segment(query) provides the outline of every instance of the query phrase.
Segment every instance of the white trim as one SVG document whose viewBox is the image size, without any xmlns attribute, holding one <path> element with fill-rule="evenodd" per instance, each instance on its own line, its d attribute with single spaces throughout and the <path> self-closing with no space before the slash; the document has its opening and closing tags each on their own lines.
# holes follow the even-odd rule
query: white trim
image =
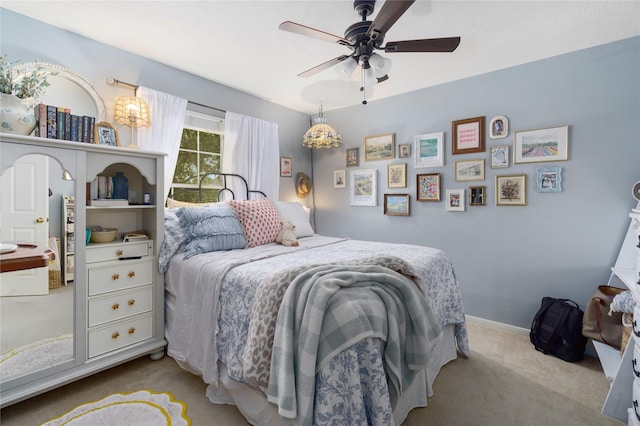
<svg viewBox="0 0 640 426">
<path fill-rule="evenodd" d="M 485 319 L 473 316 L 467 315 L 465 316 L 469 323 L 470 322 L 500 330 L 516 334 L 525 336 L 529 336 L 530 330 L 525 328 L 515 326 Z"/>
</svg>

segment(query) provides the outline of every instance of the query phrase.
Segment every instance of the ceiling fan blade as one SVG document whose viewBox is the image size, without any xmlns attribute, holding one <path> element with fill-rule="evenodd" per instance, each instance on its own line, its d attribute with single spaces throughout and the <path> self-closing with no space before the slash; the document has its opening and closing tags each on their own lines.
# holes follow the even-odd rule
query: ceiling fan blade
<svg viewBox="0 0 640 426">
<path fill-rule="evenodd" d="M 384 37 L 385 34 L 416 0 L 386 0 L 376 17 L 369 28 L 367 35 L 373 40 Z"/>
<path fill-rule="evenodd" d="M 342 55 L 335 58 L 316 66 L 305 71 L 299 74 L 298 73 L 298 77 L 309 77 L 314 75 L 324 70 L 334 66 L 351 57 L 348 55 Z"/>
<path fill-rule="evenodd" d="M 290 21 L 285 21 L 280 24 L 279 27 L 280 30 L 286 31 L 323 40 L 328 42 L 340 44 L 349 46 L 348 40 L 338 36 L 319 30 L 300 24 Z"/>
<path fill-rule="evenodd" d="M 385 52 L 454 52 L 459 45 L 462 38 L 458 37 L 450 37 L 448 38 L 425 39 L 389 42 L 384 47 Z"/>
</svg>

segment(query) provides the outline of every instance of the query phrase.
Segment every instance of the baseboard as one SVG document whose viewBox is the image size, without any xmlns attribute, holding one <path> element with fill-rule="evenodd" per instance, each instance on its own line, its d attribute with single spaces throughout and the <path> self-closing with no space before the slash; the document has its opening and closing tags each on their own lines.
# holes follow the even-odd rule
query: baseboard
<svg viewBox="0 0 640 426">
<path fill-rule="evenodd" d="M 510 332 L 516 334 L 525 336 L 529 336 L 530 330 L 520 327 L 485 319 L 469 315 L 465 315 L 468 322 L 470 322 L 500 330 Z"/>
</svg>

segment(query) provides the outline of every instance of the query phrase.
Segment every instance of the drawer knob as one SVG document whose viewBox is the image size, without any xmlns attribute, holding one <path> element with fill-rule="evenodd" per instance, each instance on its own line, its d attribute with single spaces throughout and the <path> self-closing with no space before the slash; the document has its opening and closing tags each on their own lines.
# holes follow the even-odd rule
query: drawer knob
<svg viewBox="0 0 640 426">
<path fill-rule="evenodd" d="M 128 301 L 128 305 L 130 306 L 133 306 L 135 303 L 135 299 L 131 299 Z"/>
<path fill-rule="evenodd" d="M 119 331 L 118 333 L 117 331 L 112 334 L 112 339 L 117 339 L 119 336 Z"/>
<path fill-rule="evenodd" d="M 135 329 L 136 328 L 133 327 L 129 328 L 128 333 L 129 334 L 131 335 L 135 333 Z"/>
<path fill-rule="evenodd" d="M 119 305 L 120 304 L 116 303 L 112 305 L 112 309 L 115 310 L 119 309 Z"/>
<path fill-rule="evenodd" d="M 119 279 L 119 274 L 115 273 L 117 274 L 113 274 L 112 276 L 112 280 L 116 281 L 117 280 Z"/>
<path fill-rule="evenodd" d="M 123 250 L 116 250 L 116 256 L 121 257 L 123 254 Z"/>
<path fill-rule="evenodd" d="M 131 278 L 135 277 L 135 271 L 130 271 L 128 274 L 129 278 Z"/>
</svg>

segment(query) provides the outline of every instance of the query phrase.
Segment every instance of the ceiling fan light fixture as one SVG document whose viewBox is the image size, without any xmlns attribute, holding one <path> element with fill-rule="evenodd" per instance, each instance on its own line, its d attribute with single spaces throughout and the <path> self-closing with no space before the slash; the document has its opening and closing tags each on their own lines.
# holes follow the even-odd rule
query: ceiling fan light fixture
<svg viewBox="0 0 640 426">
<path fill-rule="evenodd" d="M 365 66 L 362 71 L 363 74 L 364 84 L 365 87 L 371 87 L 376 84 L 377 84 L 377 79 L 374 70 L 371 66 Z"/>
<path fill-rule="evenodd" d="M 377 78 L 380 78 L 388 74 L 391 68 L 392 64 L 391 60 L 382 56 L 378 54 L 374 53 L 369 57 L 369 63 L 373 69 L 374 73 Z"/>
<path fill-rule="evenodd" d="M 358 65 L 357 60 L 354 58 L 350 57 L 335 67 L 336 73 L 341 80 L 346 81 L 350 81 L 353 73 Z"/>
<path fill-rule="evenodd" d="M 342 137 L 339 132 L 327 123 L 327 119 L 323 116 L 322 105 L 321 105 L 318 117 L 314 120 L 315 124 L 307 130 L 302 139 L 302 146 L 309 148 L 339 148 L 342 144 Z"/>
</svg>

